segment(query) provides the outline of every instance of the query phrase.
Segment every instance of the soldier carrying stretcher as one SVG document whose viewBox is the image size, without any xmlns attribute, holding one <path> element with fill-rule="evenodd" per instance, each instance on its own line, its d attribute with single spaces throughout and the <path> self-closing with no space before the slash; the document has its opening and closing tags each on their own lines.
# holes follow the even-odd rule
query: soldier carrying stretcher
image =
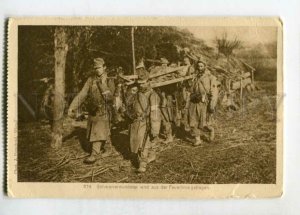
<svg viewBox="0 0 300 215">
<path fill-rule="evenodd" d="M 174 122 L 173 100 L 174 89 L 171 89 L 174 87 L 166 86 L 161 88 L 159 92 L 160 100 L 160 109 L 162 122 L 161 120 L 162 131 L 163 130 L 166 137 L 165 141 L 163 142 L 168 143 L 169 143 L 173 141 L 172 123 Z M 161 58 L 161 68 L 167 69 L 169 61 L 165 58 Z"/>
<path fill-rule="evenodd" d="M 137 71 L 138 75 L 137 86 L 138 91 L 127 98 L 128 114 L 132 121 L 130 125 L 130 144 L 131 152 L 138 155 L 138 159 L 139 165 L 138 172 L 145 172 L 146 170 L 147 164 L 155 160 L 156 158 L 155 145 L 158 140 L 160 125 L 161 118 L 159 106 L 160 102 L 160 98 L 155 91 L 151 89 L 149 81 L 149 75 L 144 67 L 137 66 Z"/>
</svg>

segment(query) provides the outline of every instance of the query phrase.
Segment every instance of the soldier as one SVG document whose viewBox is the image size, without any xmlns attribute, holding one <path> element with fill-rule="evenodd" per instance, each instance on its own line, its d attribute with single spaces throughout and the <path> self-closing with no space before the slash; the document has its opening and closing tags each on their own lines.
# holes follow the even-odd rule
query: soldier
<svg viewBox="0 0 300 215">
<path fill-rule="evenodd" d="M 103 147 L 105 143 L 110 144 L 110 120 L 109 105 L 112 101 L 112 96 L 111 92 L 108 87 L 106 82 L 105 61 L 101 58 L 94 58 L 94 66 L 95 74 L 88 78 L 84 86 L 77 96 L 75 97 L 70 106 L 68 111 L 68 115 L 73 118 L 75 117 L 81 104 L 86 100 L 88 100 L 88 110 L 89 114 L 87 128 L 87 137 L 88 141 L 92 144 L 92 150 L 89 157 L 83 162 L 90 164 L 94 163 L 96 160 L 96 156 L 100 154 Z"/>
<path fill-rule="evenodd" d="M 161 96 L 161 104 L 160 108 L 161 108 L 162 127 L 166 136 L 165 143 L 169 143 L 173 141 L 174 137 L 173 139 L 172 123 L 174 118 L 173 107 L 173 98 L 171 93 L 166 88 L 162 88 Z"/>
<path fill-rule="evenodd" d="M 124 120 L 125 105 L 124 96 L 125 98 L 124 92 L 126 92 L 126 87 L 125 82 L 123 78 L 121 78 L 124 74 L 123 68 L 118 66 L 116 78 L 114 84 L 115 84 L 114 99 L 114 110 L 113 108 L 114 113 L 113 115 L 114 123 L 118 124 L 125 121 Z"/>
<path fill-rule="evenodd" d="M 168 66 L 169 62 L 166 58 L 162 58 L 160 59 L 161 63 L 161 67 L 162 69 L 166 69 Z"/>
<path fill-rule="evenodd" d="M 183 70 L 179 71 L 179 75 L 181 76 L 185 76 L 193 74 L 195 71 L 193 65 L 192 66 L 189 58 L 190 57 L 184 57 L 183 62 L 183 63 L 185 67 Z"/>
<path fill-rule="evenodd" d="M 190 98 L 190 93 L 187 89 L 187 83 L 186 81 L 183 85 L 182 83 L 182 93 L 184 101 L 183 117 L 183 119 L 185 131 L 190 131 L 190 125 L 189 127 L 188 117 L 189 117 L 188 113 Z M 184 65 L 186 66 L 185 73 L 186 76 L 194 74 L 195 70 L 193 65 L 191 65 L 190 58 L 188 57 L 184 57 Z"/>
<path fill-rule="evenodd" d="M 131 97 L 127 97 L 131 104 L 128 104 L 129 117 L 133 120 L 130 126 L 130 147 L 132 153 L 138 154 L 138 158 L 139 164 L 138 172 L 142 173 L 146 171 L 146 165 L 156 159 L 155 144 L 158 138 L 161 118 L 160 117 L 159 102 L 159 98 L 157 94 L 151 89 L 150 84 L 148 80 L 149 76 L 148 72 L 144 69 L 140 69 L 137 73 L 138 73 L 138 91 L 135 93 L 131 93 Z"/>
<path fill-rule="evenodd" d="M 191 91 L 190 97 L 189 112 L 189 118 L 190 126 L 192 130 L 192 135 L 195 136 L 195 141 L 194 146 L 202 145 L 200 137 L 200 128 L 207 128 L 210 133 L 209 139 L 211 142 L 214 138 L 214 128 L 208 123 L 207 110 L 211 113 L 214 112 L 217 101 L 218 92 L 216 82 L 216 77 L 212 75 L 206 67 L 206 64 L 202 61 L 198 61 L 197 66 L 196 77 L 192 80 L 191 87 L 190 91 Z"/>
<path fill-rule="evenodd" d="M 49 120 L 49 123 L 52 127 L 53 123 L 53 114 L 54 98 L 55 94 L 54 83 L 53 79 L 48 79 L 46 77 L 43 81 L 47 83 L 47 88 L 44 94 L 41 106 L 41 112 L 43 113 L 47 120 Z"/>
<path fill-rule="evenodd" d="M 173 104 L 173 87 L 170 87 L 166 86 L 161 88 L 162 92 L 161 93 L 161 106 L 162 122 L 162 126 L 164 130 L 166 137 L 165 143 L 169 143 L 173 141 L 174 137 L 173 139 L 172 122 L 174 121 Z M 161 58 L 161 67 L 165 69 L 167 68 L 169 61 L 165 58 Z"/>
<path fill-rule="evenodd" d="M 165 72 L 168 67 L 167 64 L 168 66 L 169 61 L 165 58 L 160 58 L 160 62 L 159 60 L 158 64 L 161 64 L 156 66 L 151 66 L 149 69 L 151 75 L 156 75 L 162 72 Z M 162 81 L 166 78 L 162 76 L 157 78 L 158 81 Z M 169 75 L 171 75 L 170 73 Z"/>
<path fill-rule="evenodd" d="M 189 86 L 187 81 L 183 81 L 185 82 L 178 83 L 177 86 L 177 90 L 175 98 L 176 98 L 176 126 L 180 128 L 182 124 L 185 132 L 189 132 L 190 128 L 188 120 L 188 116 L 189 102 L 190 93 L 187 89 Z M 187 57 L 184 57 L 183 61 L 185 68 L 177 73 L 182 77 L 194 74 L 195 70 L 193 64 L 192 66 L 189 57 L 185 56 Z"/>
</svg>

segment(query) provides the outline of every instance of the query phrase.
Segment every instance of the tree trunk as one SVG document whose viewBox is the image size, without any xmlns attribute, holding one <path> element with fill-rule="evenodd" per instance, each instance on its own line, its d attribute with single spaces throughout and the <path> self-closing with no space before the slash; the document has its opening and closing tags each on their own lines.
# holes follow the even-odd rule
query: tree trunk
<svg viewBox="0 0 300 215">
<path fill-rule="evenodd" d="M 62 143 L 63 118 L 65 102 L 65 71 L 66 57 L 68 49 L 66 32 L 63 27 L 56 27 L 55 32 L 54 39 L 55 45 L 54 49 L 55 61 L 55 85 L 54 96 L 53 115 L 52 132 L 52 136 L 51 147 L 56 148 L 61 147 Z"/>
<path fill-rule="evenodd" d="M 135 56 L 135 52 L 134 37 L 134 27 L 132 27 L 131 30 L 131 35 L 132 49 L 132 55 L 133 63 L 132 61 L 133 65 L 133 73 L 135 76 L 136 72 L 136 67 Z"/>
</svg>

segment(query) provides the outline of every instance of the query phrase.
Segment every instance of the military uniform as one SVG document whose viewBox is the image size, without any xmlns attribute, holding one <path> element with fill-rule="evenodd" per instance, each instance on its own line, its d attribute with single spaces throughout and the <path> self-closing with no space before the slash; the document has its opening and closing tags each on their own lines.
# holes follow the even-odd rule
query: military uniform
<svg viewBox="0 0 300 215">
<path fill-rule="evenodd" d="M 138 171 L 142 172 L 146 171 L 146 167 L 149 162 L 155 160 L 155 144 L 159 133 L 160 127 L 161 116 L 159 107 L 160 105 L 160 99 L 156 92 L 149 88 L 148 89 L 140 90 L 136 93 L 127 98 L 128 100 L 127 104 L 128 108 L 129 116 L 132 120 L 132 122 L 130 125 L 130 144 L 131 152 L 138 153 L 139 163 L 139 167 Z"/>
<path fill-rule="evenodd" d="M 172 124 L 174 121 L 174 111 L 173 98 L 172 94 L 168 90 L 162 89 L 161 96 L 161 105 L 160 107 L 161 111 L 162 127 L 166 136 L 166 141 L 164 142 L 172 142 L 173 140 L 172 128 Z"/>
<path fill-rule="evenodd" d="M 50 124 L 52 128 L 53 122 L 53 115 L 54 97 L 55 93 L 54 84 L 50 84 L 46 90 L 44 96 L 41 107 L 41 112 L 43 112 L 47 120 L 48 118 Z"/>
<path fill-rule="evenodd" d="M 191 90 L 189 108 L 189 123 L 192 130 L 193 137 L 195 135 L 197 146 L 200 142 L 200 129 L 205 127 L 211 132 L 210 139 L 212 140 L 214 136 L 214 130 L 212 126 L 208 123 L 208 119 L 207 112 L 208 111 L 212 112 L 216 106 L 217 100 L 218 91 L 217 90 L 216 77 L 211 74 L 209 70 L 206 69 L 203 75 L 195 77 L 192 81 L 191 86 Z"/>
<path fill-rule="evenodd" d="M 112 101 L 112 95 L 107 85 L 106 79 L 106 75 L 104 74 L 99 77 L 95 75 L 89 78 L 82 89 L 72 102 L 69 108 L 69 115 L 77 111 L 81 104 L 85 101 L 87 101 L 87 108 L 89 113 L 87 125 L 87 140 L 92 144 L 91 163 L 95 162 L 94 155 L 100 153 L 101 147 L 106 142 L 110 142 L 110 112 L 111 108 L 110 105 Z M 86 161 L 89 162 L 89 160 Z"/>
<path fill-rule="evenodd" d="M 176 105 L 176 126 L 180 127 L 182 124 L 186 131 L 189 131 L 190 129 L 188 121 L 188 117 L 189 99 L 190 93 L 187 89 L 189 88 L 189 85 L 187 81 L 185 81 L 182 83 L 177 84 L 177 89 L 179 90 L 175 93 Z M 188 76 L 194 74 L 195 70 L 193 66 L 189 64 L 182 70 L 178 72 L 180 77 Z"/>
<path fill-rule="evenodd" d="M 194 67 L 191 65 L 186 65 L 187 66 L 182 69 L 183 70 L 178 71 L 179 76 L 183 77 L 185 76 L 192 75 L 195 71 Z"/>
</svg>

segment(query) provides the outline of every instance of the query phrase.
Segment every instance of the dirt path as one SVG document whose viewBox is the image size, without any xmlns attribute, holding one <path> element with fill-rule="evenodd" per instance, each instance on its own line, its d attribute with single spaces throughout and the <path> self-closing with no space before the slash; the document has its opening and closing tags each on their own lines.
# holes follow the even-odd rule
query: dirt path
<svg viewBox="0 0 300 215">
<path fill-rule="evenodd" d="M 75 132 L 69 121 L 64 125 L 66 135 L 62 149 L 56 151 L 50 148 L 49 126 L 40 122 L 21 124 L 19 126 L 18 159 L 19 181 L 87 182 L 104 182 L 169 183 L 275 183 L 276 179 L 276 97 L 267 89 L 254 97 L 256 98 L 241 111 L 217 113 L 215 121 L 216 139 L 213 143 L 205 143 L 204 147 L 192 147 L 190 143 L 179 139 L 169 144 L 158 144 L 158 160 L 148 165 L 148 171 L 143 174 L 137 174 L 135 168 L 120 154 L 115 154 L 111 157 L 102 158 L 93 165 L 83 165 L 83 160 L 87 153 L 83 151 L 84 141 L 85 129 L 77 129 Z M 126 151 L 126 133 L 119 134 L 118 140 L 115 146 L 118 151 Z"/>
</svg>

